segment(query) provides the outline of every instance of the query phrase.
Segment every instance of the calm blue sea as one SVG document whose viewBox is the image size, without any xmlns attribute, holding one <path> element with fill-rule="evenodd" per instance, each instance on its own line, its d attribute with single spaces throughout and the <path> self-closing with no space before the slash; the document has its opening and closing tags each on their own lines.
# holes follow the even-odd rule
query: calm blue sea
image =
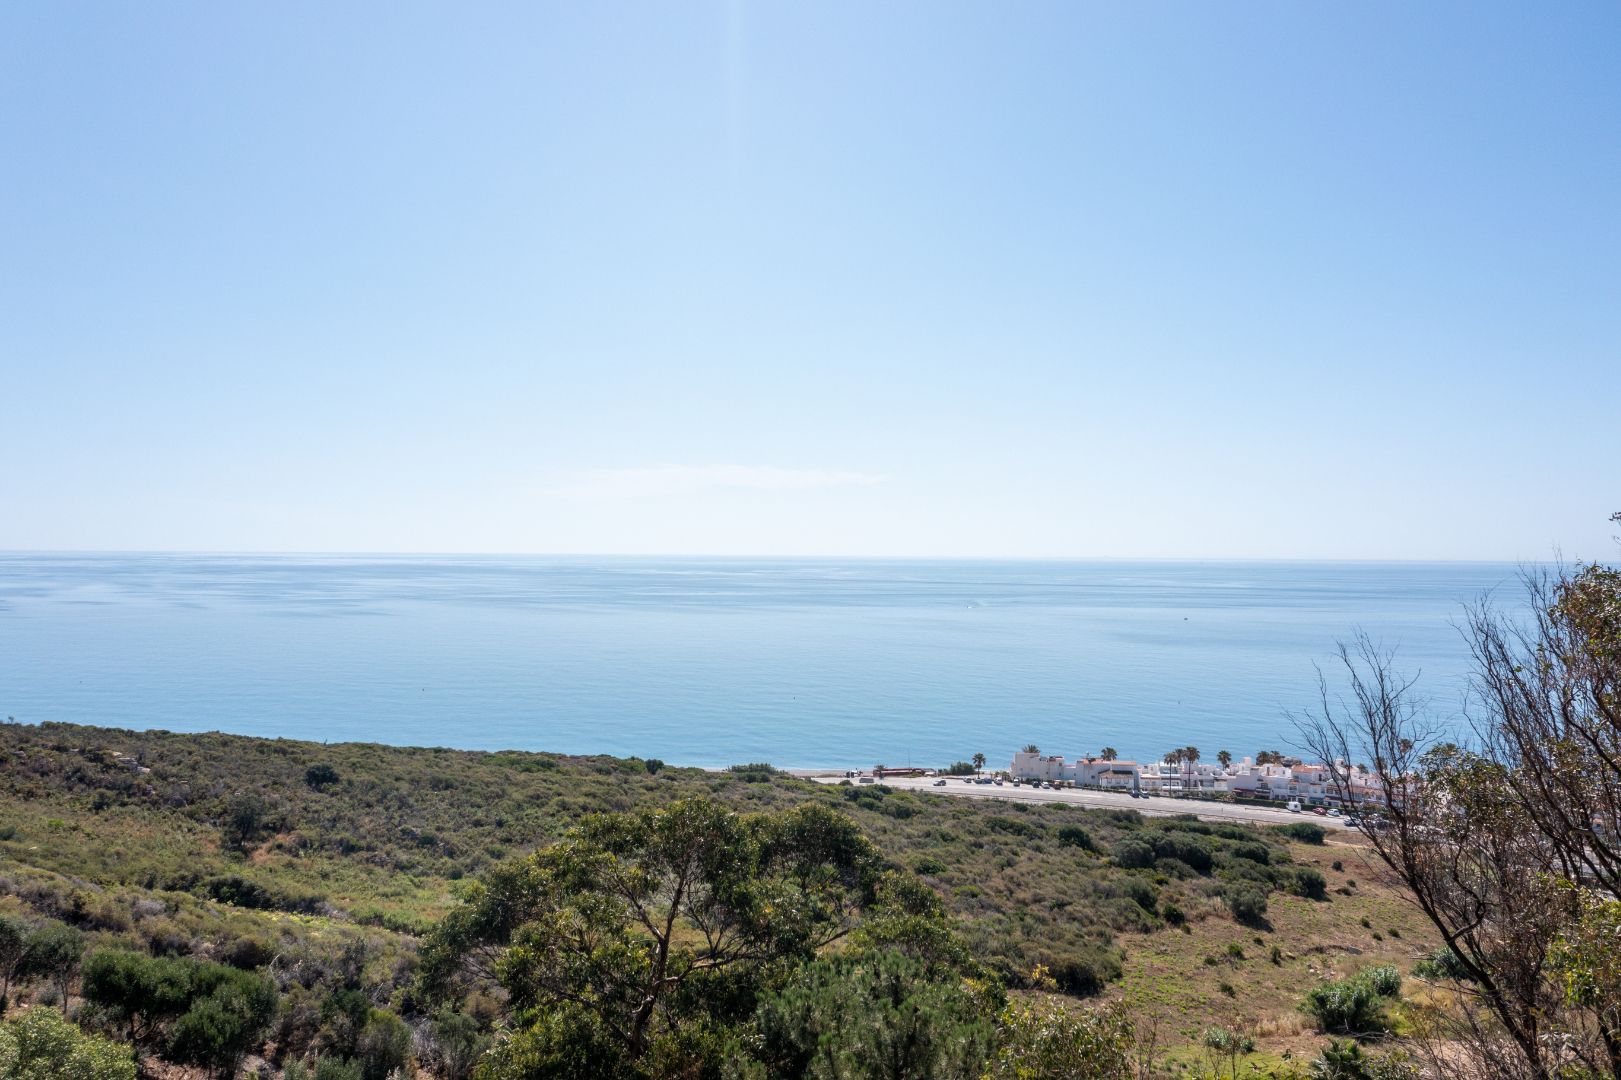
<svg viewBox="0 0 1621 1080">
<path fill-rule="evenodd" d="M 1454 625 L 1463 604 L 1494 588 L 1515 599 L 1517 567 L 1491 564 L 874 561 L 506 557 L 48 555 L 0 555 L 0 716 L 180 731 L 217 730 L 265 736 L 650 756 L 681 764 L 717 765 L 760 760 L 791 767 L 951 762 L 980 751 L 1000 763 L 1025 742 L 1071 756 L 1112 744 L 1126 756 L 1156 756 L 1174 745 L 1246 753 L 1293 744 L 1284 711 L 1312 705 L 1316 663 L 1328 664 L 1336 641 L 1360 627 L 1393 647 L 1443 712 L 1459 702 L 1467 657 Z"/>
</svg>

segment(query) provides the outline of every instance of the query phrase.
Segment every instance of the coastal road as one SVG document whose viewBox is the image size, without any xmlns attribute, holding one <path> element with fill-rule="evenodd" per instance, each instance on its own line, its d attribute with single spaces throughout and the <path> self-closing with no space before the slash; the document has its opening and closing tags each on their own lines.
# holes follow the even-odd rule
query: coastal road
<svg viewBox="0 0 1621 1080">
<path fill-rule="evenodd" d="M 1322 818 L 1310 813 L 1293 813 L 1281 808 L 1232 805 L 1201 800 L 1164 797 L 1132 798 L 1129 794 L 1086 790 L 1043 790 L 1026 786 L 1021 787 L 967 784 L 959 778 L 948 778 L 945 787 L 933 787 L 936 778 L 885 778 L 881 783 L 890 787 L 946 796 L 1002 800 L 1015 802 L 1064 803 L 1090 808 L 1131 809 L 1148 816 L 1167 816 L 1193 814 L 1202 820 L 1278 825 L 1301 821 L 1314 822 L 1329 830 L 1356 837 L 1358 831 L 1344 827 L 1340 818 Z M 841 775 L 816 775 L 809 778 L 821 783 L 837 784 L 846 779 Z"/>
</svg>

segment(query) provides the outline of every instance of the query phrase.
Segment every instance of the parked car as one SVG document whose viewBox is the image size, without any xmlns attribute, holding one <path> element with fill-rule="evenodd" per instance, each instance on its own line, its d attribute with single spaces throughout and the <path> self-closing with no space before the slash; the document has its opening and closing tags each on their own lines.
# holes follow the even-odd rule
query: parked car
<svg viewBox="0 0 1621 1080">
<path fill-rule="evenodd" d="M 934 781 L 932 786 L 939 787 L 944 787 L 947 783 L 945 779 L 938 779 Z"/>
<path fill-rule="evenodd" d="M 1295 813 L 1300 813 L 1302 808 L 1300 802 L 1296 800 L 1292 800 L 1287 803 L 1286 808 L 1288 812 Z"/>
<path fill-rule="evenodd" d="M 1359 819 L 1354 816 L 1347 815 L 1342 819 L 1345 826 L 1348 827 L 1358 827 L 1360 823 Z"/>
<path fill-rule="evenodd" d="M 1327 809 L 1321 805 L 1313 808 L 1313 814 L 1320 816 L 1327 816 Z"/>
<path fill-rule="evenodd" d="M 1337 817 L 1341 816 L 1342 812 L 1338 807 L 1333 807 L 1328 809 L 1328 815 L 1332 817 Z"/>
</svg>

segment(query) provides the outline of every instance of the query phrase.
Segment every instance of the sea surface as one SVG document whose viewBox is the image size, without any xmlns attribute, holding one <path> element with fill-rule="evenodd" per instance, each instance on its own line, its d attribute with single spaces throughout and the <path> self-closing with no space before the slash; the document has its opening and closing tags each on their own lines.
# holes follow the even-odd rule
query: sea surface
<svg viewBox="0 0 1621 1080">
<path fill-rule="evenodd" d="M 144 729 L 207 730 L 318 740 L 635 755 L 697 766 L 766 761 L 785 767 L 943 764 L 981 752 L 998 764 L 1027 742 L 1073 757 L 1113 745 L 1124 757 L 1153 758 L 1178 745 L 1243 755 L 1297 743 L 1286 713 L 1315 705 L 1317 663 L 1331 674 L 1335 644 L 1360 628 L 1393 649 L 1443 716 L 1460 705 L 1468 656 L 1456 627 L 1463 605 L 1494 589 L 1508 603 L 1519 598 L 1516 565 L 1474 563 L 896 561 L 640 558 L 0 554 L 0 715 Z"/>
</svg>

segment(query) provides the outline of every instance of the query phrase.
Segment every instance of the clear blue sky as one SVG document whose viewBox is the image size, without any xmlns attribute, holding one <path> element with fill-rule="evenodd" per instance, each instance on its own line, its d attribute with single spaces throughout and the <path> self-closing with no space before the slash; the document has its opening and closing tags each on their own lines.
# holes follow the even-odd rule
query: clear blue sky
<svg viewBox="0 0 1621 1080">
<path fill-rule="evenodd" d="M 1621 12 L 1615 3 L 859 3 L 437 4 L 15 3 L 0 10 L 0 548 L 1443 558 L 1614 557 L 1608 513 L 1621 508 Z"/>
</svg>

